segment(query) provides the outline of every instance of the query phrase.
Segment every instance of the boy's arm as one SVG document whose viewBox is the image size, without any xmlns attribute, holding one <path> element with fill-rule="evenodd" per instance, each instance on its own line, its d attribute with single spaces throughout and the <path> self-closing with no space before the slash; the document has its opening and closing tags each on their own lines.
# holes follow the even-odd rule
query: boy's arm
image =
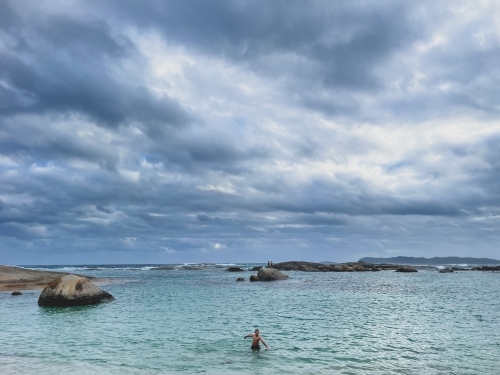
<svg viewBox="0 0 500 375">
<path fill-rule="evenodd" d="M 265 345 L 266 349 L 269 349 L 268 345 L 266 343 L 262 338 L 263 337 L 260 337 L 260 341 Z"/>
</svg>

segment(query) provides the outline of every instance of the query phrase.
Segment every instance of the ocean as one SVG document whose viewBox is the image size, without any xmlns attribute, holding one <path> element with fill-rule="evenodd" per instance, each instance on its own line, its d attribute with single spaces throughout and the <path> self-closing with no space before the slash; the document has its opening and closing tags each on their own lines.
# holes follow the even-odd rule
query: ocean
<svg viewBox="0 0 500 375">
<path fill-rule="evenodd" d="M 36 305 L 40 291 L 25 291 L 23 296 L 15 297 L 6 292 L 0 293 L 0 374 L 238 374 L 500 374 L 500 273 L 467 271 L 444 275 L 430 269 L 408 274 L 391 271 L 342 273 L 319 273 L 287 272 L 289 281 L 249 283 L 250 271 L 236 273 L 224 272 L 228 265 L 202 265 L 202 270 L 151 270 L 152 265 L 95 266 L 42 266 L 32 268 L 56 270 L 114 279 L 113 283 L 101 286 L 117 299 L 112 302 L 93 306 L 64 308 L 43 308 Z M 251 339 L 242 339 L 257 328 L 271 349 L 254 353 L 250 349 Z M 255 264 L 237 264 L 248 270 Z M 236 282 L 237 277 L 244 277 L 246 282 Z"/>
</svg>

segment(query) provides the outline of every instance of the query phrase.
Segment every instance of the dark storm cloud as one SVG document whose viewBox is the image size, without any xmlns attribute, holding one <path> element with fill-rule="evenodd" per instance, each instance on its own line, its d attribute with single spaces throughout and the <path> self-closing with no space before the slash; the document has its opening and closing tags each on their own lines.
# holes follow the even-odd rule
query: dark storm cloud
<svg viewBox="0 0 500 375">
<path fill-rule="evenodd" d="M 7 84 L 0 92 L 3 104 L 0 108 L 0 115 L 55 113 L 67 114 L 78 113 L 88 116 L 103 126 L 114 127 L 134 121 L 140 122 L 148 134 L 155 137 L 164 133 L 166 127 L 186 125 L 190 120 L 190 116 L 174 101 L 167 96 L 156 97 L 140 82 L 130 83 L 124 72 L 117 76 L 110 74 L 114 64 L 121 65 L 126 58 L 133 59 L 136 53 L 132 43 L 123 36 L 113 36 L 109 27 L 102 21 L 85 23 L 72 17 L 54 16 L 43 18 L 29 19 L 30 25 L 11 15 L 2 24 L 8 33 L 15 47 L 10 51 L 3 51 L 0 56 L 0 76 Z"/>
<path fill-rule="evenodd" d="M 375 73 L 378 65 L 397 51 L 421 36 L 423 29 L 416 18 L 411 19 L 414 6 L 410 3 L 386 2 L 377 6 L 363 1 L 342 1 L 333 3 L 325 1 L 276 1 L 271 3 L 264 1 L 194 1 L 190 2 L 156 1 L 146 7 L 133 1 L 100 3 L 95 5 L 115 14 L 119 14 L 140 27 L 160 29 L 166 39 L 241 63 L 260 74 L 286 75 L 291 71 L 319 81 L 325 85 L 337 89 L 343 87 L 360 90 L 381 88 L 381 84 Z M 286 57 L 276 67 L 266 59 L 280 56 Z M 295 66 L 300 59 L 306 59 L 308 64 Z"/>
</svg>

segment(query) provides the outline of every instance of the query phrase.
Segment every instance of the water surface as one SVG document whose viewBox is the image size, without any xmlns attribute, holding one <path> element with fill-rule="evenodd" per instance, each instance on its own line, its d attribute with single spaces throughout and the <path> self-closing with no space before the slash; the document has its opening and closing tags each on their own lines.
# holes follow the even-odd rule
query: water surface
<svg viewBox="0 0 500 375">
<path fill-rule="evenodd" d="M 248 279 L 252 272 L 230 273 L 216 267 L 202 271 L 153 271 L 143 266 L 77 268 L 69 271 L 93 276 L 118 278 L 123 282 L 102 286 L 116 297 L 116 301 L 94 306 L 66 308 L 44 308 L 36 306 L 40 291 L 26 291 L 22 297 L 13 297 L 8 293 L 0 293 L 0 374 L 11 374 L 301 374 L 499 374 L 500 368 L 500 273 L 469 271 L 443 275 L 431 270 L 412 274 L 404 274 L 391 271 L 356 273 L 307 273 L 289 272 L 290 280 L 268 283 L 249 283 Z M 250 349 L 251 340 L 242 338 L 257 327 L 272 350 L 252 353 Z M 242 275 L 247 281 L 242 283 L 234 281 Z"/>
</svg>

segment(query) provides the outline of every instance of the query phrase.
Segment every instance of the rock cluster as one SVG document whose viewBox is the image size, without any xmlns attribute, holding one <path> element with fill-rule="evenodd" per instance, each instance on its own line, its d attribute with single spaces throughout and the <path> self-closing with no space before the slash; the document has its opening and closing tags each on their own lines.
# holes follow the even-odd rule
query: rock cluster
<svg viewBox="0 0 500 375">
<path fill-rule="evenodd" d="M 51 282 L 42 292 L 37 303 L 42 306 L 64 307 L 95 304 L 112 301 L 114 297 L 97 286 L 87 278 L 69 274 L 58 278 Z"/>
<path fill-rule="evenodd" d="M 500 266 L 484 266 L 480 267 L 475 267 L 471 269 L 474 271 L 500 271 Z"/>
<path fill-rule="evenodd" d="M 270 267 L 280 270 L 289 271 L 316 272 L 361 272 L 387 270 L 396 270 L 399 266 L 390 264 L 370 264 L 362 262 L 352 262 L 340 264 L 330 264 L 296 261 L 285 262 L 277 263 Z"/>
</svg>

